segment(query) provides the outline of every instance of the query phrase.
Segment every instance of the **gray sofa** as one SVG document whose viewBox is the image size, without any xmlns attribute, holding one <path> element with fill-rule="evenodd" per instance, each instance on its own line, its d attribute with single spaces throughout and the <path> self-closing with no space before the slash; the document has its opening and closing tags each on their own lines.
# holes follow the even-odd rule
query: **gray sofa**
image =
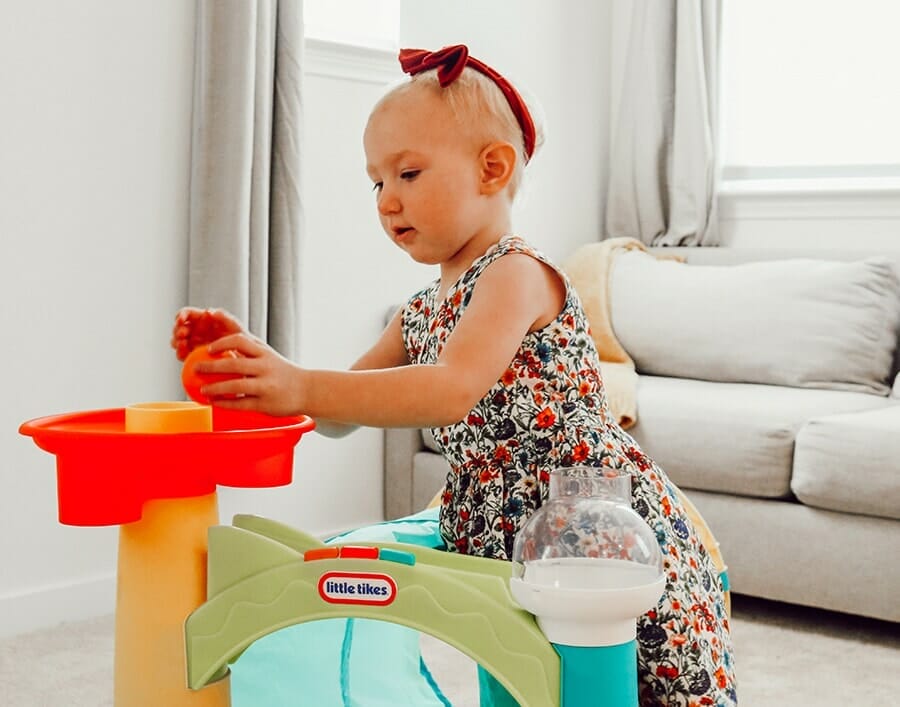
<svg viewBox="0 0 900 707">
<path fill-rule="evenodd" d="M 634 360 L 638 372 L 637 423 L 629 432 L 689 496 L 720 542 L 733 592 L 900 622 L 900 386 L 897 382 L 900 365 L 900 253 L 822 252 L 707 248 L 664 250 L 685 257 L 686 263 L 665 262 L 643 252 L 627 253 L 616 258 L 609 280 L 611 322 L 617 337 Z M 448 469 L 426 430 L 388 430 L 385 434 L 385 515 L 391 519 L 422 509 L 442 485 Z"/>
</svg>

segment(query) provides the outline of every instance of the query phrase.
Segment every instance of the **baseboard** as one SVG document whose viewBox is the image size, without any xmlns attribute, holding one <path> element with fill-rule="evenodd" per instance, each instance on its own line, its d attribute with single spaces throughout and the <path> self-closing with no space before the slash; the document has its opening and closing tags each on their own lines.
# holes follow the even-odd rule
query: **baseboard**
<svg viewBox="0 0 900 707">
<path fill-rule="evenodd" d="M 66 622 L 83 620 L 113 613 L 115 609 L 116 583 L 115 573 L 111 572 L 78 581 L 43 586 L 16 593 L 0 595 L 0 638 L 52 627 Z"/>
</svg>

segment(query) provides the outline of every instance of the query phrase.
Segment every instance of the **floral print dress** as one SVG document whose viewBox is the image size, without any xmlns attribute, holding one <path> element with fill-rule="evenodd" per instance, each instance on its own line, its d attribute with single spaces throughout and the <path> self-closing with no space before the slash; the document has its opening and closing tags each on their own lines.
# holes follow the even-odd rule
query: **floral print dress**
<svg viewBox="0 0 900 707">
<path fill-rule="evenodd" d="M 511 253 L 525 253 L 556 269 L 566 284 L 566 303 L 557 318 L 543 329 L 527 334 L 505 373 L 461 422 L 431 430 L 451 468 L 442 497 L 439 529 L 450 551 L 510 560 L 516 533 L 548 496 L 550 470 L 565 466 L 586 465 L 625 470 L 632 476 L 632 505 L 656 533 L 664 559 L 666 591 L 656 608 L 639 618 L 637 632 L 641 704 L 686 707 L 705 705 L 728 707 L 736 704 L 732 649 L 721 579 L 665 474 L 618 425 L 609 411 L 599 370 L 599 359 L 580 300 L 563 273 L 518 237 L 506 236 L 472 264 L 437 302 L 438 281 L 409 299 L 402 314 L 403 337 L 410 363 L 434 363 L 469 302 L 479 277 L 495 260 Z"/>
</svg>

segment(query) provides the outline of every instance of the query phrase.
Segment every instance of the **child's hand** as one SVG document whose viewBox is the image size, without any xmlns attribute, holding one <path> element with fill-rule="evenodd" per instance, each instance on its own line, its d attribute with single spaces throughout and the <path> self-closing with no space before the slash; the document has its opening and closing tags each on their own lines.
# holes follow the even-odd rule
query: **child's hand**
<svg viewBox="0 0 900 707">
<path fill-rule="evenodd" d="M 226 311 L 219 309 L 202 309 L 191 307 L 184 307 L 177 313 L 173 330 L 171 345 L 175 350 L 177 358 L 182 362 L 195 347 L 209 344 L 221 337 L 243 332 L 243 328 L 239 321 Z"/>
<path fill-rule="evenodd" d="M 286 359 L 260 339 L 246 332 L 240 332 L 220 338 L 208 346 L 213 360 L 198 361 L 194 370 L 199 374 L 220 374 L 233 377 L 204 385 L 200 389 L 200 394 L 215 406 L 234 409 L 252 410 L 274 416 L 291 416 L 305 413 L 303 395 L 305 387 L 303 379 L 305 371 Z M 236 357 L 216 357 L 227 350 L 237 353 Z"/>
</svg>

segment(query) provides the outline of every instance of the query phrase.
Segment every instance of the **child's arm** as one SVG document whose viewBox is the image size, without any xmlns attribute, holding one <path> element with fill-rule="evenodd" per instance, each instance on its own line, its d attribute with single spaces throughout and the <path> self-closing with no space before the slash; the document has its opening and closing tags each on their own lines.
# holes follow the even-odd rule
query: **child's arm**
<svg viewBox="0 0 900 707">
<path fill-rule="evenodd" d="M 200 364 L 197 372 L 236 373 L 246 377 L 204 386 L 203 393 L 223 407 L 254 409 L 276 415 L 306 413 L 314 417 L 343 423 L 381 427 L 434 427 L 458 422 L 503 375 L 527 332 L 549 323 L 561 310 L 566 290 L 557 273 L 529 256 L 514 254 L 496 260 L 480 277 L 470 302 L 434 365 L 395 365 L 378 369 L 342 371 L 302 369 L 280 356 L 263 343 L 245 333 L 231 334 L 210 345 L 211 353 L 234 348 L 244 357 L 223 359 Z M 380 343 L 359 362 L 387 362 L 394 343 L 385 343 L 387 350 L 379 350 Z"/>
<path fill-rule="evenodd" d="M 409 364 L 402 338 L 401 323 L 402 309 L 398 309 L 382 333 L 377 342 L 350 367 L 351 371 L 389 368 Z M 316 431 L 325 436 L 333 438 L 344 437 L 357 429 L 358 425 L 339 422 L 318 417 L 316 421 Z"/>
</svg>

